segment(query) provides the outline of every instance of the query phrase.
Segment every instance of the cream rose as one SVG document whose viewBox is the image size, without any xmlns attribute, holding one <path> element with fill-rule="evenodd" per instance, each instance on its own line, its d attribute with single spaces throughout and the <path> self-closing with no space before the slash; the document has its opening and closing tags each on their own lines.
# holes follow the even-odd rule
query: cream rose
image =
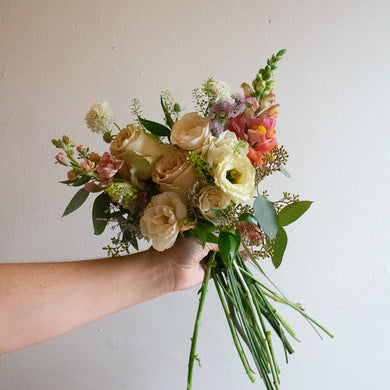
<svg viewBox="0 0 390 390">
<path fill-rule="evenodd" d="M 194 226 L 184 219 L 187 215 L 187 210 L 180 197 L 176 192 L 164 192 L 153 197 L 151 201 L 145 210 L 140 222 L 140 226 L 143 236 L 151 240 L 153 248 L 159 251 L 163 251 L 169 248 L 174 244 L 179 232 L 187 230 Z"/>
<path fill-rule="evenodd" d="M 165 154 L 155 165 L 152 174 L 153 181 L 160 185 L 160 191 L 183 191 L 193 188 L 195 184 L 198 180 L 195 169 L 188 163 L 187 159 L 188 153 L 184 151 L 175 151 L 177 152 Z"/>
<path fill-rule="evenodd" d="M 231 198 L 220 188 L 216 186 L 206 186 L 200 191 L 198 200 L 199 204 L 199 209 L 204 218 L 209 221 L 215 224 L 218 224 L 219 220 L 215 213 L 212 209 L 216 209 L 220 210 L 225 208 L 231 203 Z"/>
<path fill-rule="evenodd" d="M 208 144 L 205 144 L 202 148 L 202 158 L 208 163 L 210 167 L 214 167 L 218 165 L 228 154 L 234 153 L 242 155 L 246 155 L 248 152 L 248 143 L 242 140 L 238 141 L 236 134 L 232 132 L 227 130 L 222 133 L 219 137 L 211 137 Z"/>
<path fill-rule="evenodd" d="M 250 161 L 246 156 L 238 154 L 229 154 L 223 159 L 214 170 L 214 177 L 216 185 L 219 187 L 229 196 L 235 201 L 240 202 L 244 202 L 250 200 L 253 196 L 255 176 L 255 170 Z"/>
<path fill-rule="evenodd" d="M 200 151 L 202 147 L 207 141 L 211 135 L 209 127 L 209 123 L 207 119 L 202 117 L 196 112 L 192 112 L 186 114 L 179 120 L 173 125 L 171 133 L 171 143 L 180 147 L 181 149 L 195 151 Z"/>
<path fill-rule="evenodd" d="M 146 180 L 151 177 L 152 164 L 164 153 L 164 147 L 154 135 L 145 133 L 141 128 L 132 124 L 121 130 L 121 131 L 112 142 L 110 148 L 111 153 L 119 159 L 124 160 L 125 164 L 137 183 L 138 180 Z"/>
</svg>

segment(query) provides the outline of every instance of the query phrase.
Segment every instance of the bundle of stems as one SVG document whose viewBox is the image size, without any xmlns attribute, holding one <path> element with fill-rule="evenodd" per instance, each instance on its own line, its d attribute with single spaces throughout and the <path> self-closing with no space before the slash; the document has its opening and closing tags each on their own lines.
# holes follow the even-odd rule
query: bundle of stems
<svg viewBox="0 0 390 390">
<path fill-rule="evenodd" d="M 242 258 L 238 251 L 235 255 L 233 261 L 226 265 L 223 261 L 219 252 L 211 252 L 208 258 L 207 270 L 199 293 L 200 295 L 198 308 L 192 340 L 188 369 L 187 390 L 192 389 L 192 378 L 194 361 L 198 359 L 196 352 L 196 347 L 201 315 L 207 292 L 209 280 L 212 278 L 222 305 L 235 346 L 247 374 L 251 381 L 255 381 L 254 372 L 250 366 L 245 350 L 249 350 L 258 372 L 264 383 L 267 390 L 278 390 L 280 384 L 279 375 L 280 371 L 274 353 L 271 337 L 271 328 L 277 334 L 284 348 L 286 362 L 288 362 L 288 355 L 294 352 L 286 336 L 286 332 L 293 338 L 298 341 L 293 330 L 271 304 L 269 299 L 289 306 L 303 316 L 313 327 L 317 327 L 329 336 L 334 337 L 331 333 L 311 317 L 297 304 L 290 302 L 268 278 L 256 260 L 247 251 L 252 263 L 264 277 L 273 285 L 277 292 L 256 279 Z"/>
</svg>

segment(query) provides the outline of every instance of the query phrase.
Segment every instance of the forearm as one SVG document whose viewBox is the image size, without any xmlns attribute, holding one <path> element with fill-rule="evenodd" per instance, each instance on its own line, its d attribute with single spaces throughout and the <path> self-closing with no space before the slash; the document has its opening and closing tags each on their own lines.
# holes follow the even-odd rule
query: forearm
<svg viewBox="0 0 390 390">
<path fill-rule="evenodd" d="M 174 285 L 173 274 L 168 261 L 165 261 L 165 254 L 149 250 L 120 258 L 73 262 L 16 264 L 0 264 L 0 354 L 15 350 L 50 339 L 131 306 L 159 296 L 172 290 Z"/>
</svg>

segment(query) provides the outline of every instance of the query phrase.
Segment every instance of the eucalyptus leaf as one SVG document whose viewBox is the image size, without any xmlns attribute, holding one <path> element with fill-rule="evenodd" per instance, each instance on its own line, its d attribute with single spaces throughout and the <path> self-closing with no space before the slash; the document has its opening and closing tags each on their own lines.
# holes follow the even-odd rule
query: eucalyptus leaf
<svg viewBox="0 0 390 390">
<path fill-rule="evenodd" d="M 103 233 L 108 222 L 110 215 L 109 213 L 110 199 L 108 194 L 104 192 L 97 196 L 94 202 L 92 211 L 92 215 L 94 230 L 94 234 L 99 235 Z"/>
<path fill-rule="evenodd" d="M 170 129 L 167 127 L 159 123 L 147 120 L 139 117 L 140 118 L 138 118 L 141 124 L 151 133 L 157 136 L 170 136 Z"/>
<path fill-rule="evenodd" d="M 87 198 L 89 194 L 84 188 L 82 188 L 75 194 L 66 208 L 63 214 L 63 216 L 69 215 L 71 213 L 76 210 L 84 203 Z"/>
<path fill-rule="evenodd" d="M 280 166 L 280 170 L 286 177 L 290 178 L 291 176 L 289 172 L 287 170 L 283 165 Z"/>
<path fill-rule="evenodd" d="M 286 226 L 297 220 L 299 218 L 308 210 L 312 203 L 311 201 L 299 201 L 290 204 L 281 209 L 277 216 L 278 224 L 281 226 Z"/>
<path fill-rule="evenodd" d="M 272 261 L 275 268 L 278 268 L 281 264 L 285 250 L 287 245 L 287 241 L 288 241 L 286 232 L 283 227 L 279 226 L 276 236 L 276 237 L 272 244 L 271 244 L 273 248 Z"/>
<path fill-rule="evenodd" d="M 259 195 L 254 202 L 254 213 L 257 220 L 260 226 L 269 238 L 275 238 L 278 230 L 277 217 L 275 209 L 272 203 L 263 195 Z"/>
</svg>

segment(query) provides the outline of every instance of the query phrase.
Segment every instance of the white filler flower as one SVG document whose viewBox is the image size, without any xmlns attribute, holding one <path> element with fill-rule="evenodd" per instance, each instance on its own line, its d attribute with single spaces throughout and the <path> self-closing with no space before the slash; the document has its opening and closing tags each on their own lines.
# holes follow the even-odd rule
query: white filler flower
<svg viewBox="0 0 390 390">
<path fill-rule="evenodd" d="M 99 133 L 103 133 L 109 130 L 110 126 L 114 123 L 114 118 L 112 110 L 107 102 L 102 103 L 93 105 L 90 110 L 87 114 L 85 118 L 88 127 L 94 132 Z"/>
</svg>

